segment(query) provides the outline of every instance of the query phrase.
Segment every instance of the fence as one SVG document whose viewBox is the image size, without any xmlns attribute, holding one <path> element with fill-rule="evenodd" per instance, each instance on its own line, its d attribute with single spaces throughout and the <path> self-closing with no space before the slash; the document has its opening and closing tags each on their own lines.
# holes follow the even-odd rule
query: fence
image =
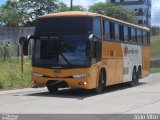
<svg viewBox="0 0 160 120">
<path fill-rule="evenodd" d="M 158 67 L 156 68 L 160 67 L 160 60 L 155 60 L 157 61 L 152 61 L 151 63 L 151 67 L 155 68 Z"/>
</svg>

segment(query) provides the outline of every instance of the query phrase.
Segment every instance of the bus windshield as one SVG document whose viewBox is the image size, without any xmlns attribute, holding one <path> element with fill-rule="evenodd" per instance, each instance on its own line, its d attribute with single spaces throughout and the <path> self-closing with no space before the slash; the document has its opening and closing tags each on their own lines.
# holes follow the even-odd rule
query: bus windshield
<svg viewBox="0 0 160 120">
<path fill-rule="evenodd" d="M 75 65 L 89 65 L 89 52 L 88 52 L 90 48 L 89 42 L 88 35 L 90 31 L 88 22 L 89 23 L 88 19 L 84 19 L 84 18 L 80 20 L 76 18 L 70 19 L 72 18 L 66 18 L 62 20 L 62 19 L 58 18 L 52 21 L 50 19 L 49 22 L 45 21 L 40 21 L 36 30 L 37 39 L 35 41 L 34 57 L 33 61 L 33 65 L 45 65 L 52 66 Z"/>
</svg>

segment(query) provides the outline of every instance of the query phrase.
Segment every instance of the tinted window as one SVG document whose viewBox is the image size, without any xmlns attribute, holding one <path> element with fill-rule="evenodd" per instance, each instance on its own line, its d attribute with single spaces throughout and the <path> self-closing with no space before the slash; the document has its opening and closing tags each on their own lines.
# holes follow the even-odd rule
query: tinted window
<svg viewBox="0 0 160 120">
<path fill-rule="evenodd" d="M 142 44 L 143 43 L 143 39 L 142 30 L 137 30 L 137 40 L 139 44 Z"/>
<path fill-rule="evenodd" d="M 143 43 L 146 44 L 147 44 L 148 40 L 147 42 L 147 32 L 144 31 L 143 34 Z"/>
<path fill-rule="evenodd" d="M 123 25 L 120 25 L 119 29 L 120 31 L 120 40 L 123 41 L 124 41 L 124 29 Z"/>
<path fill-rule="evenodd" d="M 137 41 L 136 29 L 135 28 L 131 28 L 131 41 L 134 43 L 138 42 Z"/>
<path fill-rule="evenodd" d="M 115 40 L 118 41 L 119 39 L 119 24 L 115 23 Z"/>
<path fill-rule="evenodd" d="M 88 33 L 91 29 L 91 20 L 92 20 L 91 18 L 83 17 L 69 17 L 63 18 L 59 17 L 61 18 L 53 18 L 39 19 L 37 22 L 35 33 L 39 35 L 53 35 L 57 34 L 64 35 L 83 35 Z"/>
<path fill-rule="evenodd" d="M 115 34 L 114 23 L 110 22 L 110 37 L 113 41 L 115 38 Z"/>
<path fill-rule="evenodd" d="M 100 33 L 101 35 L 100 26 L 100 18 L 95 18 L 93 24 L 93 33 L 98 36 L 101 37 L 101 36 Z"/>
<path fill-rule="evenodd" d="M 104 32 L 105 40 L 110 39 L 110 35 L 111 37 L 110 32 L 110 26 L 109 21 L 104 21 L 103 25 L 104 23 Z"/>
<path fill-rule="evenodd" d="M 127 42 L 129 41 L 129 31 L 127 30 L 129 30 L 127 26 L 124 26 L 124 41 Z"/>
</svg>

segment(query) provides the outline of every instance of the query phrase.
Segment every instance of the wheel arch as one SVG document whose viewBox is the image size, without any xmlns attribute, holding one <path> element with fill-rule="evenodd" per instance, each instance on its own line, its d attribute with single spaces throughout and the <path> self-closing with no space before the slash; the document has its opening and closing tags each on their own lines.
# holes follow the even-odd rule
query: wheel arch
<svg viewBox="0 0 160 120">
<path fill-rule="evenodd" d="M 105 85 L 106 87 L 107 77 L 107 71 L 105 67 L 102 67 L 99 72 L 99 74 L 102 72 L 104 76 L 105 81 Z"/>
</svg>

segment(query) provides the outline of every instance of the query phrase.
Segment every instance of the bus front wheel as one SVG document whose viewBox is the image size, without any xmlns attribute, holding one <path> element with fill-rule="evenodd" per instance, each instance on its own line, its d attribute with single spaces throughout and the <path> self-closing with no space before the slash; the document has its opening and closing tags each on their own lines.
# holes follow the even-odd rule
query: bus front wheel
<svg viewBox="0 0 160 120">
<path fill-rule="evenodd" d="M 53 85 L 53 81 L 48 81 L 46 84 L 47 88 L 50 93 L 54 93 L 58 91 L 58 87 Z"/>
<path fill-rule="evenodd" d="M 105 85 L 105 76 L 103 71 L 101 71 L 99 75 L 99 78 L 97 88 L 94 89 L 94 93 L 99 94 L 102 92 Z"/>
<path fill-rule="evenodd" d="M 58 89 L 57 87 L 47 86 L 48 91 L 51 93 L 55 93 L 59 90 Z"/>
</svg>

